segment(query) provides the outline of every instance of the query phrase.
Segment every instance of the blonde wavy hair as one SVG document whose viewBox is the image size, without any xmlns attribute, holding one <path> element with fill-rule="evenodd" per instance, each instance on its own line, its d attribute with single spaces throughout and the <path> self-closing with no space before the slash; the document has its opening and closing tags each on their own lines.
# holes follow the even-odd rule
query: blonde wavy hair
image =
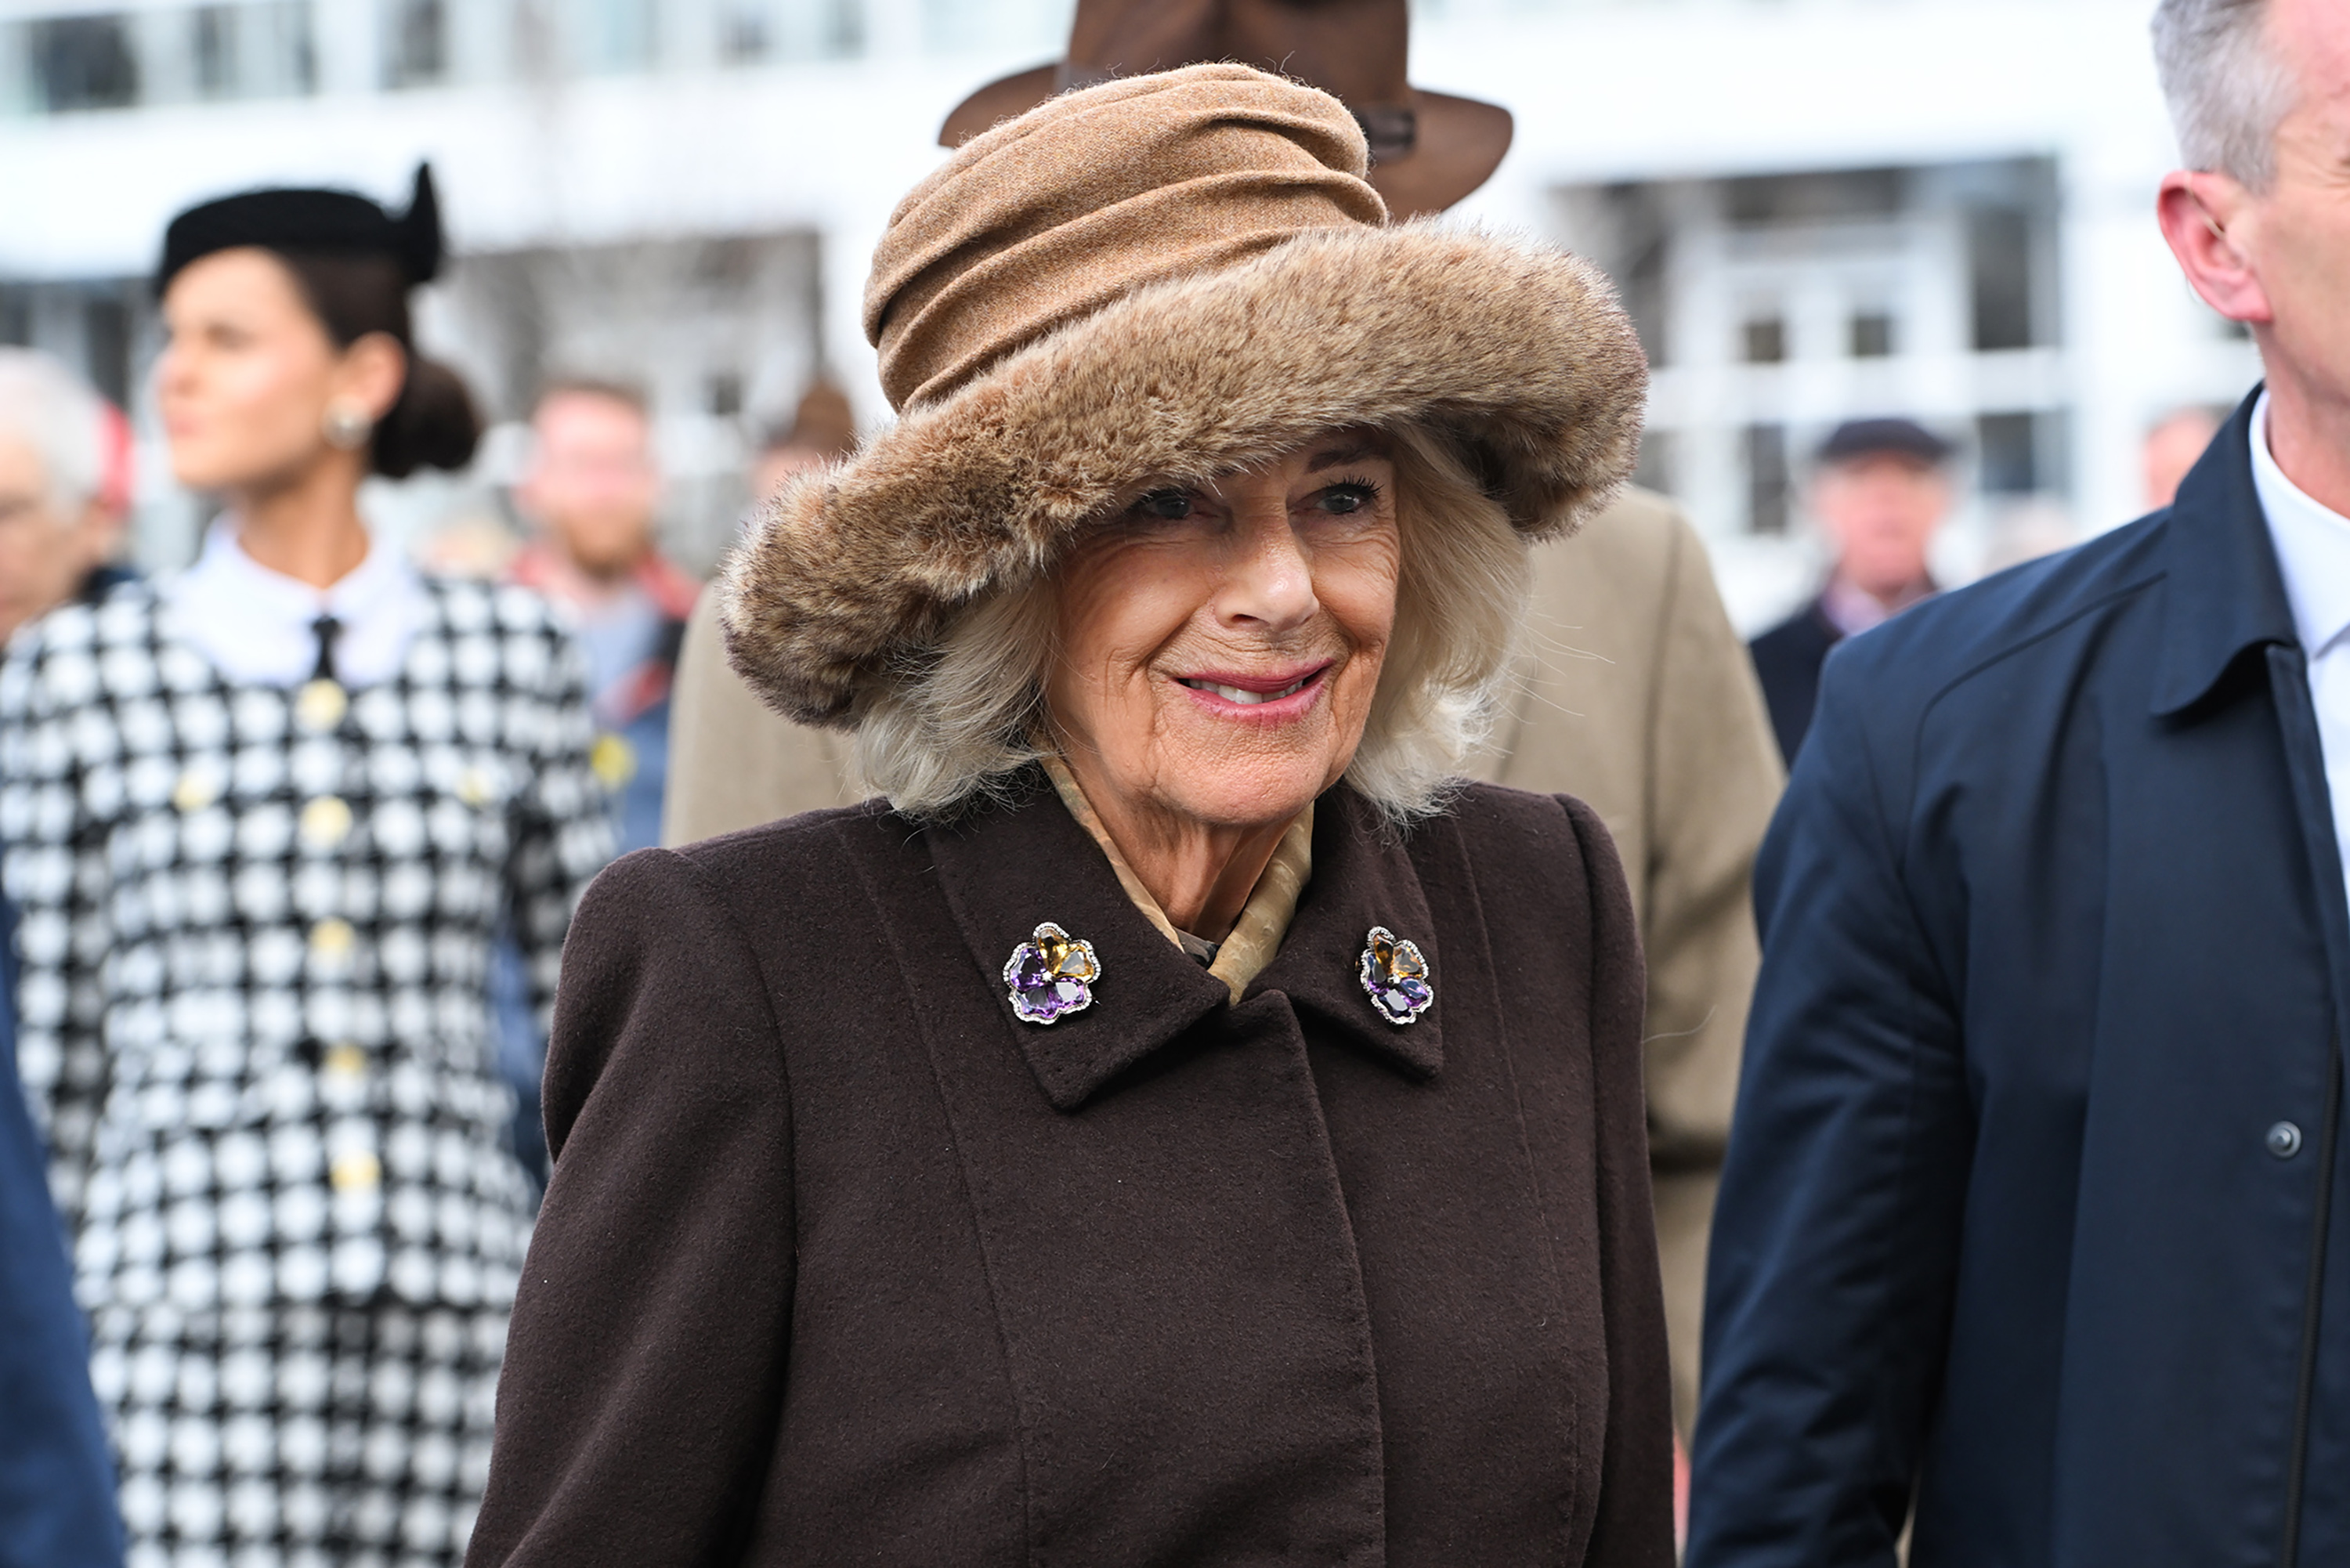
<svg viewBox="0 0 2350 1568">
<path fill-rule="evenodd" d="M 1395 625 L 1364 732 L 1346 779 L 1399 826 L 1441 810 L 1458 781 L 1457 771 L 1489 732 L 1526 605 L 1531 573 L 1524 541 L 1441 434 L 1416 426 L 1390 429 L 1401 558 Z M 937 645 L 868 691 L 853 714 L 856 768 L 898 811 L 920 819 L 942 819 L 975 799 L 1002 795 L 1013 774 L 1045 753 L 1050 739 L 1044 681 L 1056 656 L 1055 579 L 1047 572 L 978 600 L 963 610 Z"/>
</svg>

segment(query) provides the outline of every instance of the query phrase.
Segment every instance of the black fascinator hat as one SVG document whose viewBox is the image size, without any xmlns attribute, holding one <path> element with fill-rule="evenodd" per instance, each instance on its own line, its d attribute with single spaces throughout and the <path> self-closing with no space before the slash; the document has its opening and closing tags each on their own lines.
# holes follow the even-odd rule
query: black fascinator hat
<svg viewBox="0 0 2350 1568">
<path fill-rule="evenodd" d="M 409 286 L 421 285 L 438 275 L 444 253 L 436 194 L 429 164 L 420 164 L 414 173 L 412 195 L 405 213 L 396 216 L 371 199 L 352 192 L 326 189 L 265 189 L 210 201 L 183 212 L 168 225 L 155 284 L 159 296 L 181 270 L 204 255 L 231 248 L 255 246 L 284 254 L 385 257 L 395 261 Z"/>
<path fill-rule="evenodd" d="M 263 248 L 283 262 L 331 340 L 340 348 L 377 332 L 395 339 L 407 357 L 406 375 L 396 402 L 375 421 L 368 440 L 373 472 L 399 479 L 423 466 L 456 471 L 472 461 L 483 427 L 479 410 L 456 372 L 415 352 L 409 293 L 441 272 L 444 243 L 430 166 L 419 165 L 407 211 L 397 216 L 364 195 L 326 189 L 275 189 L 249 192 L 205 202 L 179 214 L 168 226 L 156 281 L 159 299 L 182 270 L 209 254 L 242 247 Z"/>
</svg>

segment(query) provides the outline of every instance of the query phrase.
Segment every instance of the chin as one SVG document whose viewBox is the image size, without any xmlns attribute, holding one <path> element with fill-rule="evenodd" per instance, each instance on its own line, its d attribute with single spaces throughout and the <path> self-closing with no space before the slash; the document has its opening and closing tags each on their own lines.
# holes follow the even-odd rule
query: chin
<svg viewBox="0 0 2350 1568">
<path fill-rule="evenodd" d="M 1305 808 L 1326 788 L 1331 774 L 1326 758 L 1301 757 L 1295 758 L 1201 759 L 1175 791 L 1186 814 L 1202 821 L 1227 826 L 1253 826 L 1288 820 Z"/>
</svg>

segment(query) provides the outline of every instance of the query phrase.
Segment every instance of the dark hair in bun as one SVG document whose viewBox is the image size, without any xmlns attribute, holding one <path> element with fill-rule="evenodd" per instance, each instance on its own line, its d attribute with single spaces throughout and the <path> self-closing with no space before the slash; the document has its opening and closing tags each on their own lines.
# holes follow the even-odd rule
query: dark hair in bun
<svg viewBox="0 0 2350 1568">
<path fill-rule="evenodd" d="M 336 346 L 346 348 L 369 333 L 385 333 L 397 340 L 407 355 L 407 374 L 399 398 L 376 426 L 371 443 L 372 470 L 390 478 L 403 478 L 422 467 L 458 471 L 471 462 L 484 427 L 473 398 L 454 370 L 415 353 L 406 278 L 398 262 L 383 255 L 278 253 Z"/>
</svg>

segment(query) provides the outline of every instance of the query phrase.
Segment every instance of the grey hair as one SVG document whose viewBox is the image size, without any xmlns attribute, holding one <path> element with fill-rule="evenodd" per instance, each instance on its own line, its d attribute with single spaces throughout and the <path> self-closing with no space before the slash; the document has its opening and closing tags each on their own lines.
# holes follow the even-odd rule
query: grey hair
<svg viewBox="0 0 2350 1568">
<path fill-rule="evenodd" d="M 12 438 L 30 446 L 42 465 L 49 503 L 61 523 L 74 520 L 103 487 L 106 460 L 106 408 L 99 396 L 61 361 L 45 353 L 22 348 L 0 348 L 0 438 Z"/>
<path fill-rule="evenodd" d="M 1392 430 L 1401 563 L 1395 626 L 1360 744 L 1346 777 L 1399 826 L 1441 810 L 1456 784 L 1455 774 L 1490 731 L 1529 592 L 1530 569 L 1524 543 L 1500 505 L 1483 493 L 1447 441 L 1419 428 Z M 861 700 L 854 716 L 856 768 L 897 810 L 917 818 L 940 819 L 976 798 L 1001 794 L 1015 771 L 1039 757 L 1049 740 L 1044 683 L 1057 651 L 1053 578 L 1047 574 L 979 599 L 961 614 L 934 649 L 902 667 Z"/>
<path fill-rule="evenodd" d="M 2151 22 L 2158 72 L 2184 161 L 2193 170 L 2223 171 L 2252 190 L 2265 190 L 2274 174 L 2274 135 L 2294 99 L 2294 84 L 2289 67 L 2267 36 L 2269 0 L 2162 0 Z"/>
</svg>

